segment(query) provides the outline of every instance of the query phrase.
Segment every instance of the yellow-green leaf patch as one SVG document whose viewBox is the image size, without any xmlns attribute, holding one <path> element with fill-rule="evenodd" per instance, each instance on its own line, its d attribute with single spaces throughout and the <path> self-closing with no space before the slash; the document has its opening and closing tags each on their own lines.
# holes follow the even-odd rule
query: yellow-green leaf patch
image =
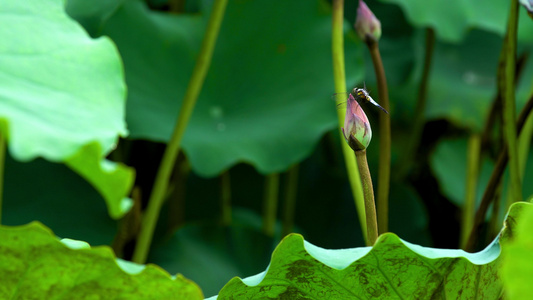
<svg viewBox="0 0 533 300">
<path fill-rule="evenodd" d="M 51 231 L 38 222 L 34 222 L 27 225 L 16 227 L 0 226 L 0 277 L 2 281 L 0 288 L 0 298 L 5 299 L 195 299 L 203 299 L 202 293 L 198 286 L 180 275 L 173 278 L 162 269 L 154 265 L 140 265 L 116 259 L 109 247 L 103 246 L 91 248 L 87 243 L 65 239 L 61 241 L 53 235 Z"/>
</svg>

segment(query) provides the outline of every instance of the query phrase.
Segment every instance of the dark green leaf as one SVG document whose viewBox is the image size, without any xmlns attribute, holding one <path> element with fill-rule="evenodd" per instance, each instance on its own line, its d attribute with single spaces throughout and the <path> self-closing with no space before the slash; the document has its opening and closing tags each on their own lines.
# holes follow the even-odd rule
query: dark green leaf
<svg viewBox="0 0 533 300">
<path fill-rule="evenodd" d="M 183 146 L 194 171 L 204 176 L 212 176 L 240 161 L 251 163 L 262 173 L 279 172 L 308 156 L 321 136 L 336 125 L 335 106 L 331 98 L 333 92 L 331 46 L 331 11 L 323 1 L 278 1 L 229 1 L 210 69 L 183 141 Z M 132 137 L 168 142 L 199 50 L 210 7 L 203 7 L 201 15 L 175 15 L 152 12 L 140 1 L 130 1 L 120 6 L 102 27 L 101 33 L 110 36 L 116 43 L 124 61 L 129 92 L 127 120 Z M 346 36 L 347 82 L 351 85 L 362 78 L 361 47 L 357 47 L 353 33 Z"/>
<path fill-rule="evenodd" d="M 465 137 L 464 139 L 445 140 L 440 143 L 431 157 L 431 166 L 440 184 L 443 193 L 455 204 L 460 207 L 464 205 L 466 182 L 467 150 L 467 142 Z M 476 201 L 479 203 L 494 167 L 494 163 L 487 158 L 485 156 L 481 161 L 476 192 Z"/>
<path fill-rule="evenodd" d="M 402 7 L 409 20 L 413 25 L 421 27 L 430 27 L 434 28 L 441 39 L 451 42 L 458 42 L 464 38 L 468 30 L 475 28 L 486 30 L 503 36 L 505 32 L 506 24 L 509 8 L 509 2 L 493 0 L 494 1 L 478 0 L 474 1 L 448 0 L 427 1 L 421 0 L 382 0 L 383 2 L 394 3 Z M 533 32 L 533 25 L 528 19 L 524 10 L 521 16 L 519 39 L 532 43 L 531 37 Z"/>
<path fill-rule="evenodd" d="M 148 261 L 156 264 L 164 268 L 171 273 L 179 272 L 197 283 L 202 289 L 205 295 L 215 295 L 233 276 L 247 276 L 262 271 L 268 264 L 269 257 L 275 245 L 272 238 L 268 237 L 261 232 L 261 217 L 246 210 L 233 208 L 232 225 L 224 228 L 215 222 L 207 222 L 191 224 L 179 229 L 169 240 L 155 245 Z M 257 222 L 259 226 L 252 224 Z"/>
<path fill-rule="evenodd" d="M 15 161 L 8 156 L 5 167 L 4 200 L 2 204 L 2 225 L 22 225 L 37 220 L 54 230 L 55 234 L 61 237 L 87 241 L 92 245 L 110 245 L 117 230 L 117 223 L 110 218 L 102 197 L 82 178 L 64 165 L 51 163 L 42 159 L 38 159 L 28 163 L 23 163 Z"/>
<path fill-rule="evenodd" d="M 440 143 L 431 157 L 431 166 L 439 182 L 443 193 L 455 204 L 460 207 L 464 206 L 465 193 L 467 156 L 467 142 L 465 137 L 461 139 L 445 140 Z M 484 156 L 482 160 L 480 168 L 476 193 L 476 200 L 478 204 L 482 197 L 487 184 L 494 169 L 494 163 Z M 533 172 L 533 153 L 530 150 L 525 167 L 525 174 L 524 178 L 529 178 Z M 533 186 L 529 184 L 523 184 L 523 193 L 526 197 L 533 194 Z M 505 185 L 501 192 L 503 204 L 505 203 L 507 194 Z M 503 219 L 503 211 L 501 217 Z"/>
<path fill-rule="evenodd" d="M 464 42 L 458 45 L 436 41 L 429 78 L 425 115 L 426 119 L 434 119 L 445 118 L 458 127 L 471 129 L 476 132 L 481 132 L 485 122 L 492 103 L 496 96 L 496 77 L 497 63 L 503 39 L 494 34 L 476 30 L 469 32 Z M 420 72 L 416 72 L 405 82 L 389 88 L 393 115 L 411 120 L 417 98 L 417 94 L 421 79 Z M 518 84 L 516 101 L 518 110 L 522 108 L 530 94 L 531 79 L 533 75 L 533 61 L 527 60 L 524 66 L 524 71 Z M 424 39 L 420 35 L 413 40 L 419 47 L 423 47 Z M 528 48 L 523 48 L 519 53 L 532 54 Z M 423 59 L 422 52 L 419 59 Z"/>
</svg>

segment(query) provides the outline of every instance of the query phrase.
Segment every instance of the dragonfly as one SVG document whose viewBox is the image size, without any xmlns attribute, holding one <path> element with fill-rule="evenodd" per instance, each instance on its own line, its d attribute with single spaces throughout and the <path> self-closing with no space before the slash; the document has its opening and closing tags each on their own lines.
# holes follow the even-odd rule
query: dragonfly
<svg viewBox="0 0 533 300">
<path fill-rule="evenodd" d="M 355 88 L 349 93 L 337 93 L 333 95 L 346 95 L 351 94 L 360 105 L 363 103 L 367 102 L 372 104 L 376 106 L 386 113 L 389 114 L 387 110 L 386 110 L 381 106 L 371 97 L 366 89 L 366 85 L 364 88 Z"/>
</svg>

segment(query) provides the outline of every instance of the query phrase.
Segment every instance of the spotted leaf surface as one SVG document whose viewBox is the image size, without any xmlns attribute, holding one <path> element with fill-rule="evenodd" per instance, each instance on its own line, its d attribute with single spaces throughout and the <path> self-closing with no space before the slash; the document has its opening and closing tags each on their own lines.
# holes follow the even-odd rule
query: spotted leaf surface
<svg viewBox="0 0 533 300">
<path fill-rule="evenodd" d="M 290 299 L 476 299 L 500 299 L 503 292 L 502 282 L 498 273 L 501 263 L 500 255 L 501 251 L 500 238 L 496 238 L 488 247 L 478 253 L 470 253 L 460 250 L 439 249 L 422 247 L 402 240 L 394 234 L 387 233 L 380 236 L 373 247 L 332 250 L 323 249 L 305 241 L 302 236 L 295 234 L 289 235 L 281 242 L 273 253 L 271 262 L 265 272 L 244 279 L 234 278 L 220 291 L 219 295 L 208 299 L 257 299 L 261 298 Z M 530 209 L 531 203 L 517 203 L 511 207 L 500 236 L 507 240 L 524 209 Z M 519 268 L 514 260 L 511 268 Z"/>
<path fill-rule="evenodd" d="M 174 278 L 158 267 L 153 265 L 140 265 L 116 259 L 109 247 L 98 247 L 92 248 L 85 242 L 66 239 L 60 240 L 47 228 L 36 221 L 27 225 L 16 227 L 0 226 L 0 276 L 2 280 L 0 287 L 0 299 L 189 299 L 194 300 L 203 298 L 202 292 L 196 284 L 179 275 Z"/>
</svg>

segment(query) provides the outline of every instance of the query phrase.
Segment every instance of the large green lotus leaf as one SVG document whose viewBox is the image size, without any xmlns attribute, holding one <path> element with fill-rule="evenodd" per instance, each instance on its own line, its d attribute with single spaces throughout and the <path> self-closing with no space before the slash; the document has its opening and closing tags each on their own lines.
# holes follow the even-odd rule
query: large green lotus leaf
<svg viewBox="0 0 533 300">
<path fill-rule="evenodd" d="M 174 278 L 160 268 L 154 265 L 140 265 L 125 261 L 116 259 L 109 247 L 102 246 L 92 248 L 85 242 L 66 239 L 60 240 L 54 236 L 50 230 L 37 222 L 33 222 L 27 225 L 16 227 L 0 226 L 0 276 L 2 280 L 0 287 L 0 298 L 5 299 L 202 299 L 203 295 L 198 286 L 192 282 L 179 275 Z"/>
<path fill-rule="evenodd" d="M 517 224 L 515 232 L 512 237 L 505 241 L 502 254 L 503 259 L 502 261 L 501 276 L 505 285 L 505 289 L 508 299 L 533 299 L 533 291 L 530 284 L 533 276 L 533 238 L 531 234 L 533 227 L 533 207 L 529 204 L 524 210 L 523 214 Z"/>
<path fill-rule="evenodd" d="M 1 32 L 3 40 L 9 41 L 0 47 L 0 72 L 1 79 L 0 92 L 2 117 L 9 120 L 9 149 L 15 158 L 25 161 L 41 156 L 52 161 L 62 161 L 78 152 L 80 148 L 90 141 L 98 141 L 102 146 L 102 151 L 108 151 L 115 145 L 118 135 L 126 135 L 124 118 L 125 88 L 120 58 L 112 42 L 107 37 L 96 40 L 89 38 L 83 29 L 66 15 L 63 8 L 63 1 L 55 0 L 43 0 L 30 3 L 18 1 L 8 1 L 2 4 L 0 22 L 1 28 L 10 28 Z"/>
<path fill-rule="evenodd" d="M 499 236 L 485 250 L 475 253 L 468 253 L 461 250 L 438 249 L 422 247 L 402 240 L 392 233 L 387 233 L 380 236 L 373 247 L 332 250 L 323 249 L 304 241 L 302 236 L 295 234 L 289 235 L 281 242 L 273 253 L 271 262 L 266 271 L 246 279 L 234 278 L 220 291 L 217 299 L 391 299 L 500 299 L 502 292 L 502 283 L 498 276 L 501 248 Z M 528 203 L 517 203 L 510 208 L 507 220 L 516 220 Z M 501 234 L 506 238 L 512 229 L 513 222 L 507 222 Z"/>
<path fill-rule="evenodd" d="M 409 20 L 413 25 L 421 27 L 431 27 L 435 29 L 438 36 L 443 40 L 451 42 L 458 42 L 465 38 L 467 31 L 473 28 L 477 28 L 496 33 L 503 37 L 506 27 L 506 22 L 509 12 L 509 2 L 494 0 L 489 1 L 483 0 L 466 1 L 456 0 L 449 1 L 445 0 L 428 1 L 420 0 L 380 0 L 383 2 L 398 4 L 405 12 Z M 531 43 L 533 34 L 533 25 L 530 21 L 525 10 L 520 10 L 519 25 L 519 40 Z"/>
<path fill-rule="evenodd" d="M 321 135 L 336 126 L 335 106 L 330 98 L 334 92 L 331 52 L 331 9 L 322 1 L 229 1 L 210 69 L 183 141 L 183 146 L 194 171 L 204 176 L 212 176 L 240 161 L 251 163 L 262 173 L 279 172 L 310 154 Z M 210 9 L 204 6 L 201 15 L 173 15 L 149 11 L 142 1 L 129 1 L 119 7 L 103 25 L 100 33 L 110 36 L 117 45 L 124 61 L 129 92 L 127 120 L 132 137 L 168 142 L 199 51 Z M 361 49 L 353 33 L 346 35 L 346 60 L 347 82 L 352 84 L 362 77 Z"/>
<path fill-rule="evenodd" d="M 25 162 L 40 156 L 54 162 L 69 162 L 69 166 L 84 176 L 100 191 L 108 191 L 103 193 L 113 217 L 120 217 L 128 206 L 124 199 L 132 182 L 133 171 L 121 165 L 117 165 L 115 173 L 109 173 L 108 163 L 100 160 L 115 146 L 118 136 L 127 134 L 124 118 L 125 108 L 125 86 L 120 57 L 113 43 L 107 38 L 91 39 L 83 29 L 66 15 L 63 8 L 64 0 L 41 0 L 32 2 L 20 1 L 4 1 L 0 9 L 0 36 L 4 42 L 0 47 L 0 119 L 6 120 L 9 151 L 14 158 Z M 109 193 L 114 187 L 104 177 L 111 179 L 118 185 L 117 192 Z M 89 151 L 83 149 L 91 143 L 98 144 Z M 86 161 L 94 166 L 88 173 Z"/>
</svg>

